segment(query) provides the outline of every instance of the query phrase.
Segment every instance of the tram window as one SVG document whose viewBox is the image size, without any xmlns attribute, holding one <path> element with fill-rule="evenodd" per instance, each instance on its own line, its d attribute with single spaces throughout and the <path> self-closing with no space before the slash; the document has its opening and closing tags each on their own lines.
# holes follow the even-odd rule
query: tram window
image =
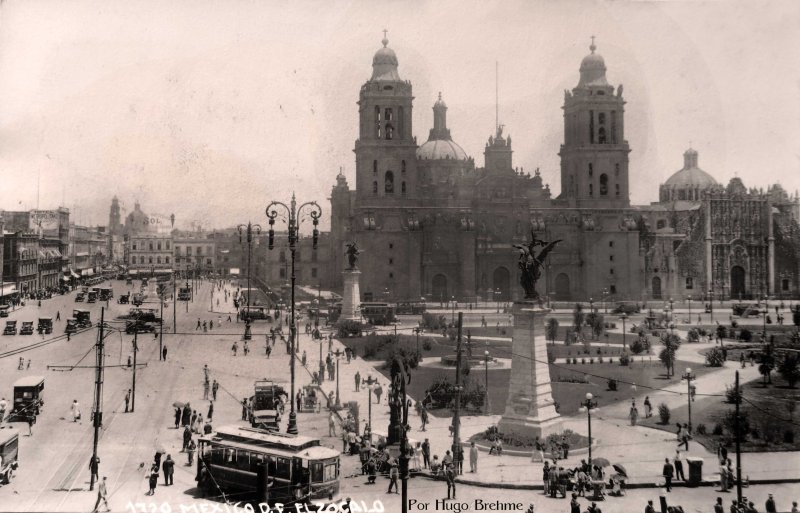
<svg viewBox="0 0 800 513">
<path fill-rule="evenodd" d="M 337 464 L 334 462 L 325 465 L 324 470 L 324 475 L 323 477 L 324 481 L 328 481 L 336 479 L 337 475 Z"/>
<path fill-rule="evenodd" d="M 224 449 L 217 445 L 211 447 L 211 452 L 212 456 L 211 460 L 213 464 L 220 464 L 224 463 L 224 455 L 223 453 Z"/>
<path fill-rule="evenodd" d="M 228 463 L 234 463 L 237 461 L 236 458 L 236 451 L 233 449 L 228 448 L 230 449 L 225 449 L 225 462 Z"/>
<path fill-rule="evenodd" d="M 277 458 L 276 477 L 289 478 L 291 475 L 291 460 L 287 458 Z"/>
<path fill-rule="evenodd" d="M 250 453 L 247 451 L 238 450 L 237 453 L 237 460 L 236 458 L 237 468 L 243 470 L 250 470 Z"/>
<path fill-rule="evenodd" d="M 266 458 L 264 454 L 251 453 L 250 458 L 250 467 L 251 471 L 256 472 L 264 465 Z"/>
<path fill-rule="evenodd" d="M 323 482 L 323 467 L 322 463 L 312 463 L 311 468 L 311 482 Z"/>
</svg>

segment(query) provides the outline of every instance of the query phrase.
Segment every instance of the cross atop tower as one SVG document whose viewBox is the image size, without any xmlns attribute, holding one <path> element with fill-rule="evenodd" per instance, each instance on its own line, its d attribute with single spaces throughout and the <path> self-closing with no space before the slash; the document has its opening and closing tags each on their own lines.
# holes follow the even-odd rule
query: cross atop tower
<svg viewBox="0 0 800 513">
<path fill-rule="evenodd" d="M 383 31 L 384 35 L 384 37 L 382 41 L 383 46 L 386 47 L 388 44 L 388 40 L 387 36 L 388 30 L 384 29 Z"/>
<path fill-rule="evenodd" d="M 591 53 L 594 53 L 596 49 L 595 41 L 595 37 L 593 34 L 591 37 L 591 43 L 590 47 Z"/>
</svg>

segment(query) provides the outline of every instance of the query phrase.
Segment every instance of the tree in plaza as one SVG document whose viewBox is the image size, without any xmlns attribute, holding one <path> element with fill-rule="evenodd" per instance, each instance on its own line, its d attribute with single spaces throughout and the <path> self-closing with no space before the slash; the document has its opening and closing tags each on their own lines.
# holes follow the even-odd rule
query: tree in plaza
<svg viewBox="0 0 800 513">
<path fill-rule="evenodd" d="M 603 315 L 596 312 L 590 312 L 586 317 L 586 323 L 591 329 L 592 335 L 595 340 L 599 338 L 602 334 L 604 330 L 604 320 Z"/>
<path fill-rule="evenodd" d="M 676 335 L 669 333 L 664 333 L 661 337 L 661 341 L 664 347 L 659 354 L 659 360 L 663 363 L 667 370 L 667 378 L 674 374 L 674 366 L 677 351 L 680 345 L 680 338 Z"/>
<path fill-rule="evenodd" d="M 796 384 L 800 381 L 800 362 L 796 354 L 787 354 L 780 363 L 778 370 L 784 380 L 788 383 L 791 388 L 795 388 Z"/>
<path fill-rule="evenodd" d="M 585 315 L 583 309 L 583 305 L 580 303 L 576 303 L 573 312 L 573 327 L 576 332 L 582 332 L 582 328 L 585 321 Z"/>
<path fill-rule="evenodd" d="M 557 336 L 559 325 L 557 319 L 551 317 L 547 321 L 545 328 L 546 333 L 546 337 L 554 344 Z"/>
</svg>

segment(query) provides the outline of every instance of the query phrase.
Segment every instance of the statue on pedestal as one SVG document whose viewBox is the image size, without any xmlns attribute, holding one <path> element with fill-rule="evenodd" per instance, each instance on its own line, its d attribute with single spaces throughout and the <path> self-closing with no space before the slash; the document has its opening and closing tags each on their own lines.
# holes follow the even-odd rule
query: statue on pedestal
<svg viewBox="0 0 800 513">
<path fill-rule="evenodd" d="M 360 252 L 355 241 L 346 244 L 347 249 L 345 254 L 347 255 L 348 259 L 348 269 L 357 269 L 356 263 Z"/>
<path fill-rule="evenodd" d="M 520 283 L 525 291 L 525 300 L 538 300 L 540 296 L 535 289 L 536 282 L 541 278 L 541 269 L 544 264 L 544 259 L 561 240 L 550 242 L 537 239 L 533 230 L 531 230 L 531 240 L 528 244 L 514 245 L 514 247 L 520 250 L 518 265 L 521 271 Z M 536 255 L 534 255 L 534 250 L 536 246 L 541 246 L 544 248 Z"/>
<path fill-rule="evenodd" d="M 390 425 L 387 440 L 387 444 L 399 443 L 402 437 L 404 420 L 408 418 L 408 406 L 406 401 L 404 401 L 405 389 L 405 385 L 410 383 L 410 376 L 407 365 L 408 364 L 396 355 L 392 361 L 390 369 L 391 383 L 388 398 L 388 402 L 390 409 Z"/>
</svg>

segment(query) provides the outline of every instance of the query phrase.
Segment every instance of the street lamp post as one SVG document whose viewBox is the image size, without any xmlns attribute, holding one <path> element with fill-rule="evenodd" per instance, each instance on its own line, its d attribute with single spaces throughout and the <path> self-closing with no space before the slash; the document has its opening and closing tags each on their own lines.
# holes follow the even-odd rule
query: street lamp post
<svg viewBox="0 0 800 513">
<path fill-rule="evenodd" d="M 273 201 L 266 207 L 266 214 L 269 220 L 269 242 L 268 246 L 271 251 L 274 247 L 274 228 L 275 220 L 279 215 L 278 206 L 284 210 L 287 217 L 283 218 L 288 226 L 288 239 L 291 257 L 291 325 L 290 329 L 291 347 L 290 371 L 291 375 L 291 397 L 294 398 L 295 382 L 296 335 L 295 324 L 295 287 L 296 283 L 295 264 L 296 246 L 299 235 L 299 224 L 302 220 L 300 216 L 304 208 L 308 209 L 314 227 L 313 232 L 313 249 L 317 248 L 318 234 L 317 226 L 322 213 L 321 207 L 314 201 L 303 203 L 298 209 L 294 193 L 289 206 L 281 202 Z M 297 435 L 296 413 L 294 409 L 295 400 L 292 400 L 290 410 L 287 432 Z"/>
<path fill-rule="evenodd" d="M 713 318 L 713 298 L 714 294 L 713 289 L 710 289 L 708 293 L 709 295 L 709 306 L 710 322 L 712 325 L 714 321 Z"/>
<path fill-rule="evenodd" d="M 670 310 L 669 320 L 671 324 L 672 323 L 674 322 L 674 303 L 673 298 L 670 297 L 668 301 L 670 306 L 669 310 Z"/>
<path fill-rule="evenodd" d="M 588 465 L 591 473 L 592 461 L 592 442 L 591 419 L 591 414 L 592 410 L 596 410 L 598 405 L 597 401 L 593 401 L 593 395 L 590 393 L 586 393 L 586 400 L 581 403 L 580 411 L 586 411 L 587 415 L 588 425 Z"/>
<path fill-rule="evenodd" d="M 334 354 L 336 358 L 336 393 L 335 406 L 337 410 L 341 407 L 340 398 L 339 379 L 340 375 L 339 370 L 339 363 L 341 354 L 342 354 L 338 347 Z"/>
<path fill-rule="evenodd" d="M 621 321 L 622 319 L 623 326 L 623 330 L 622 328 L 623 334 L 623 352 L 625 351 L 626 347 L 626 324 L 627 316 L 628 315 L 623 312 L 620 316 Z"/>
<path fill-rule="evenodd" d="M 489 352 L 487 349 L 484 354 L 485 358 L 485 393 L 484 410 L 484 414 L 487 415 L 489 414 L 489 401 L 488 378 L 488 372 Z"/>
<path fill-rule="evenodd" d="M 455 322 L 455 309 L 456 303 L 455 296 L 451 296 L 451 305 L 452 311 L 451 318 L 451 322 L 454 326 Z"/>
<path fill-rule="evenodd" d="M 763 314 L 763 321 L 762 342 L 766 343 L 767 338 L 766 325 L 766 317 L 769 311 L 768 301 L 768 297 L 764 295 L 764 308 L 762 312 Z"/>
<path fill-rule="evenodd" d="M 240 245 L 242 242 L 242 234 L 246 233 L 246 240 L 248 248 L 247 271 L 247 306 L 245 322 L 245 330 L 243 338 L 245 340 L 251 340 L 252 336 L 251 331 L 251 314 L 250 310 L 251 298 L 250 277 L 251 273 L 251 259 L 253 236 L 254 232 L 257 235 L 261 233 L 261 226 L 257 224 L 253 225 L 249 221 L 247 225 L 241 224 L 238 227 Z"/>
<path fill-rule="evenodd" d="M 411 330 L 415 333 L 416 337 L 416 351 L 419 359 L 420 358 L 421 360 L 421 354 L 420 349 L 419 338 L 420 332 L 423 330 L 419 327 L 416 327 Z"/>
<path fill-rule="evenodd" d="M 687 381 L 688 407 L 688 419 L 689 433 L 693 432 L 692 431 L 692 423 L 691 404 L 693 400 L 692 387 L 692 382 L 696 377 L 692 372 L 692 368 L 686 367 L 685 374 L 681 377 Z"/>
<path fill-rule="evenodd" d="M 372 378 L 370 374 L 364 382 L 368 391 L 368 420 L 369 436 L 368 438 L 371 444 L 372 438 L 371 420 L 372 402 L 372 394 L 373 386 L 378 382 L 378 378 Z"/>
<path fill-rule="evenodd" d="M 590 306 L 590 313 L 594 313 L 594 309 L 593 300 L 590 296 L 589 300 Z"/>
<path fill-rule="evenodd" d="M 496 303 L 496 311 L 499 315 L 500 310 L 499 309 L 499 303 L 502 292 L 500 289 L 501 288 L 497 288 L 493 291 Z"/>
<path fill-rule="evenodd" d="M 689 324 L 691 324 L 692 320 L 691 307 L 692 296 L 690 294 L 687 299 L 688 299 L 689 320 Z"/>
</svg>

